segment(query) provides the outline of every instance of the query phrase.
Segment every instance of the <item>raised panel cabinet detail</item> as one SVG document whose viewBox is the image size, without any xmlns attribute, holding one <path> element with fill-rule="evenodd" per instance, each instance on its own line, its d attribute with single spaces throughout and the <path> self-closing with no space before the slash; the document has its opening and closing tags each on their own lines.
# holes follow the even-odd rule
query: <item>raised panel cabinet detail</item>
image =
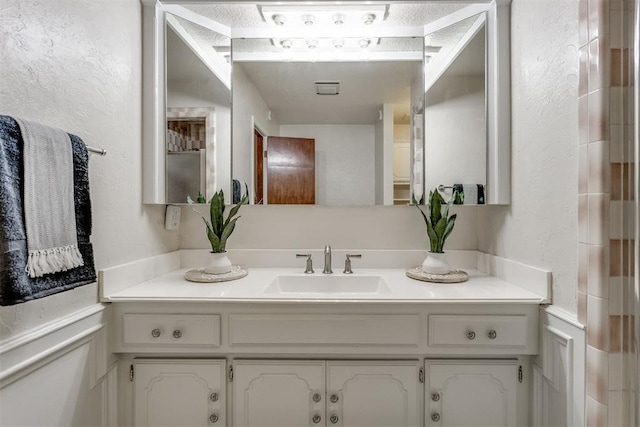
<svg viewBox="0 0 640 427">
<path fill-rule="evenodd" d="M 135 359 L 134 364 L 134 425 L 147 427 L 170 426 L 224 426 L 226 422 L 225 412 L 226 400 L 226 383 L 225 378 L 226 360 L 174 359 Z"/>
<path fill-rule="evenodd" d="M 509 427 L 517 425 L 517 360 L 426 360 L 425 365 L 427 382 L 425 386 L 425 425 L 443 427 Z"/>
<path fill-rule="evenodd" d="M 238 427 L 288 427 L 325 426 L 324 412 L 325 404 L 324 388 L 325 380 L 323 361 L 295 361 L 235 360 L 234 364 L 233 391 L 233 426 Z"/>
<path fill-rule="evenodd" d="M 418 378 L 420 366 L 418 361 L 327 361 L 327 425 L 347 427 L 365 426 L 372 427 L 412 427 L 421 425 L 421 407 L 422 391 Z"/>
<path fill-rule="evenodd" d="M 359 426 L 376 427 L 416 427 L 421 425 L 422 387 L 418 379 L 420 361 L 325 361 L 267 360 L 235 360 L 234 365 L 233 396 L 233 426 L 242 427 L 271 426 L 275 427 L 328 426 L 353 427 Z"/>
</svg>

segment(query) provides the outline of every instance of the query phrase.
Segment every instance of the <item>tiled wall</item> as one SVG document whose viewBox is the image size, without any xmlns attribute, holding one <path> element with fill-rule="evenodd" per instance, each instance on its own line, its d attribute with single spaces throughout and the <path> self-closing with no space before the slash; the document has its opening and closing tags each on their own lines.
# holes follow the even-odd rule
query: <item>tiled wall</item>
<svg viewBox="0 0 640 427">
<path fill-rule="evenodd" d="M 586 422 L 588 426 L 637 426 L 629 406 L 634 398 L 637 374 L 632 358 L 634 333 L 633 280 L 634 240 L 633 217 L 634 183 L 632 78 L 632 0 L 579 0 L 579 13 L 580 76 L 579 85 L 579 154 L 578 213 L 579 232 L 578 319 L 587 326 L 587 371 Z"/>
</svg>

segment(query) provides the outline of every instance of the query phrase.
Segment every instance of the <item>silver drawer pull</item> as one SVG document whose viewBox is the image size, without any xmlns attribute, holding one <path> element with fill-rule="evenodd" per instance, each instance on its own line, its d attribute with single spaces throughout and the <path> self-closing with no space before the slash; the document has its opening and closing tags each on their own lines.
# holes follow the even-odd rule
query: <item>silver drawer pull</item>
<svg viewBox="0 0 640 427">
<path fill-rule="evenodd" d="M 435 402 L 438 402 L 440 399 L 440 394 L 437 392 L 433 392 L 431 395 L 431 400 Z"/>
<path fill-rule="evenodd" d="M 335 414 L 334 414 L 330 416 L 330 422 L 333 424 L 337 424 L 339 420 L 339 417 Z"/>
<path fill-rule="evenodd" d="M 215 413 L 210 415 L 209 419 L 211 423 L 216 423 L 219 419 L 218 415 Z"/>
<path fill-rule="evenodd" d="M 321 419 L 321 416 L 319 414 L 315 414 L 312 419 L 313 423 L 317 424 L 320 423 Z"/>
<path fill-rule="evenodd" d="M 317 403 L 321 401 L 321 395 L 318 393 L 314 393 L 312 397 L 312 400 Z"/>
<path fill-rule="evenodd" d="M 476 336 L 475 332 L 473 331 L 467 331 L 466 334 L 467 339 L 472 340 L 474 340 Z"/>
<path fill-rule="evenodd" d="M 331 403 L 337 403 L 339 400 L 339 396 L 336 394 L 332 394 L 331 393 L 330 398 Z"/>
<path fill-rule="evenodd" d="M 179 330 L 174 330 L 173 333 L 173 337 L 177 339 L 181 338 L 182 334 L 183 333 Z"/>
<path fill-rule="evenodd" d="M 439 413 L 435 412 L 434 411 L 431 415 L 431 417 L 432 421 L 437 422 L 440 420 L 440 416 Z"/>
<path fill-rule="evenodd" d="M 488 333 L 488 338 L 494 340 L 492 339 L 496 339 L 497 335 L 497 332 L 494 330 L 490 330 Z"/>
<path fill-rule="evenodd" d="M 214 392 L 210 394 L 209 399 L 213 402 L 217 402 L 219 400 L 219 396 L 218 393 Z"/>
<path fill-rule="evenodd" d="M 157 328 L 155 330 L 154 328 L 151 332 L 152 337 L 156 338 L 160 337 L 161 333 L 161 330 Z"/>
</svg>

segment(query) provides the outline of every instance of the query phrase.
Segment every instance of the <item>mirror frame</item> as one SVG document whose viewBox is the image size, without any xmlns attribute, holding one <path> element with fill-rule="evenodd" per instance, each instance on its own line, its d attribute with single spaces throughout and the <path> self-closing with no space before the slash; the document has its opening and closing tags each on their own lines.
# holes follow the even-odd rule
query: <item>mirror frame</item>
<svg viewBox="0 0 640 427">
<path fill-rule="evenodd" d="M 451 15 L 460 20 L 486 11 L 487 47 L 487 152 L 486 171 L 487 175 L 485 205 L 509 205 L 511 198 L 511 100 L 510 77 L 510 0 L 466 0 L 472 4 Z M 181 8 L 172 7 L 194 2 L 194 0 L 140 0 L 142 4 L 142 198 L 143 204 L 166 204 L 166 165 L 164 145 L 157 142 L 164 141 L 166 116 L 165 63 L 165 13 L 171 11 L 179 16 Z M 251 29 L 234 29 L 215 23 L 209 22 L 196 22 L 231 38 L 263 38 L 265 33 Z M 452 23 L 450 15 L 422 27 L 424 34 L 409 34 L 425 36 Z M 215 3 L 230 3 L 222 0 Z M 243 3 L 264 3 L 247 1 Z M 329 1 L 319 0 L 320 3 Z"/>
</svg>

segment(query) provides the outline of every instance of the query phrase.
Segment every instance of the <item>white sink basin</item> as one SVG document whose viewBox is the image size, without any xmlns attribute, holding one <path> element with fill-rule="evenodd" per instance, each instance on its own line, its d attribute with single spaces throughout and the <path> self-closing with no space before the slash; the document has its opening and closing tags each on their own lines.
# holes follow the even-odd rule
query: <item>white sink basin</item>
<svg viewBox="0 0 640 427">
<path fill-rule="evenodd" d="M 275 278 L 265 290 L 265 293 L 276 294 L 326 294 L 330 293 L 335 294 L 381 294 L 390 293 L 391 291 L 384 279 L 381 276 L 373 275 L 281 275 Z"/>
</svg>

